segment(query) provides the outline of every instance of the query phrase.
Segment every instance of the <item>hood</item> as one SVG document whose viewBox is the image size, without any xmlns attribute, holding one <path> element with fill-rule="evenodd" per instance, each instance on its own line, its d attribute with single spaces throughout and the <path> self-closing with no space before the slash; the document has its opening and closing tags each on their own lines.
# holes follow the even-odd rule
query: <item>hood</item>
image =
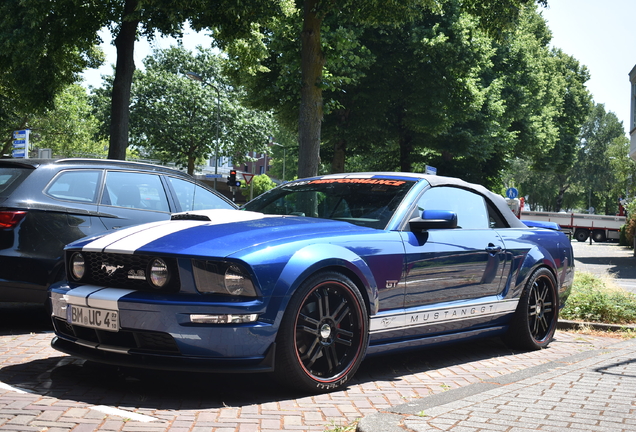
<svg viewBox="0 0 636 432">
<path fill-rule="evenodd" d="M 345 222 L 294 216 L 266 215 L 261 213 L 235 210 L 210 210 L 193 213 L 194 217 L 178 217 L 173 220 L 145 224 L 123 229 L 103 236 L 83 239 L 70 244 L 67 248 L 80 248 L 85 251 L 94 252 L 133 254 L 181 255 L 215 257 L 226 257 L 248 248 L 258 245 L 274 245 L 294 239 L 328 237 L 341 235 L 345 232 L 367 232 L 377 230 L 358 226 Z M 202 220 L 201 214 L 210 220 Z"/>
</svg>

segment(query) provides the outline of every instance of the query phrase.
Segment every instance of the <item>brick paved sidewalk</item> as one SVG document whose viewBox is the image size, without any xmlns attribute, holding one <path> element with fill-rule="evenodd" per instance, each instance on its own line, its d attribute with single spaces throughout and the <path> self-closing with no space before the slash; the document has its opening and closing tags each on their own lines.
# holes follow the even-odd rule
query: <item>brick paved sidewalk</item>
<svg viewBox="0 0 636 432">
<path fill-rule="evenodd" d="M 557 431 L 568 430 L 613 432 L 636 431 L 636 338 L 598 350 L 584 352 L 542 365 L 428 398 L 401 405 L 363 419 L 358 425 L 357 432 L 454 431 L 470 432 L 521 431 Z"/>
<path fill-rule="evenodd" d="M 153 432 L 174 432 L 319 431 L 352 423 L 359 419 L 407 402 L 423 400 L 430 395 L 445 394 L 450 390 L 499 379 L 513 373 L 578 354 L 590 352 L 606 347 L 614 353 L 615 339 L 557 332 L 556 339 L 547 350 L 525 353 L 513 353 L 496 339 L 415 351 L 407 354 L 381 356 L 366 359 L 348 390 L 315 396 L 294 393 L 279 388 L 268 377 L 260 375 L 206 375 L 161 373 L 157 372 L 123 373 L 112 368 L 89 364 L 57 352 L 49 346 L 52 332 L 0 335 L 0 431 L 88 432 L 92 431 Z"/>
</svg>

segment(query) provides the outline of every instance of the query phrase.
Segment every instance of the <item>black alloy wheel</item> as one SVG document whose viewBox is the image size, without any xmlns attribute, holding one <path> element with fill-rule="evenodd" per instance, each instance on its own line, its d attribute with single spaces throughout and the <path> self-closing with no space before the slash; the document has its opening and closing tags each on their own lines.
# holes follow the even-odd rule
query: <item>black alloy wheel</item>
<svg viewBox="0 0 636 432">
<path fill-rule="evenodd" d="M 279 333 L 276 371 L 281 379 L 295 387 L 315 392 L 334 390 L 343 386 L 354 374 L 364 356 L 368 341 L 368 316 L 363 298 L 355 284 L 342 274 L 333 272 L 324 272 L 316 275 L 305 282 L 290 302 Z"/>
<path fill-rule="evenodd" d="M 546 348 L 553 338 L 556 329 L 558 318 L 558 301 L 555 277 L 547 268 L 539 268 L 530 278 L 527 283 L 507 332 L 503 339 L 510 347 L 525 350 L 534 350 Z"/>
<path fill-rule="evenodd" d="M 555 333 L 553 328 L 557 312 L 555 307 L 556 303 L 554 293 L 554 285 L 547 276 L 542 276 L 535 279 L 530 289 L 529 295 L 528 318 L 530 325 L 530 331 L 534 340 L 538 343 L 545 341 L 547 337 Z"/>
</svg>

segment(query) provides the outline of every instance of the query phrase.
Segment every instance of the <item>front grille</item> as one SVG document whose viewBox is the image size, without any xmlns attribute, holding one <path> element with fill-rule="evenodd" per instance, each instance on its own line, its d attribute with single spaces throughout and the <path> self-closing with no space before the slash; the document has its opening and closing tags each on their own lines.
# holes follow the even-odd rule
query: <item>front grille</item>
<svg viewBox="0 0 636 432">
<path fill-rule="evenodd" d="M 170 293 L 179 292 L 180 283 L 177 260 L 173 258 L 162 258 L 166 263 L 170 271 L 170 278 L 167 284 L 160 288 L 151 285 L 147 280 L 149 263 L 157 257 L 153 256 L 89 252 L 82 252 L 86 265 L 85 276 L 78 282 L 102 286 L 153 292 Z M 68 258 L 74 252 L 69 252 Z"/>
<path fill-rule="evenodd" d="M 58 317 L 54 317 L 54 323 L 55 329 L 58 334 L 82 341 L 124 349 L 133 350 L 138 353 L 152 353 L 179 354 L 179 349 L 174 339 L 170 334 L 157 332 L 149 332 L 121 330 L 117 332 L 113 332 L 73 325 Z"/>
</svg>

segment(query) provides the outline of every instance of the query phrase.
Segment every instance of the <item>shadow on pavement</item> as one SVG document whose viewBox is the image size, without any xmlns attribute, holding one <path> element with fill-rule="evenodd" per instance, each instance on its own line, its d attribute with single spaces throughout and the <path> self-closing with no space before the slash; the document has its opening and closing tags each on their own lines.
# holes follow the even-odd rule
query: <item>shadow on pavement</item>
<svg viewBox="0 0 636 432">
<path fill-rule="evenodd" d="M 636 279 L 636 263 L 633 257 L 602 257 L 575 257 L 575 260 L 583 264 L 590 265 L 599 265 L 606 266 L 607 273 L 619 279 Z"/>
<path fill-rule="evenodd" d="M 209 374 L 159 371 L 115 367 L 89 362 L 68 356 L 59 356 L 6 366 L 0 369 L 0 381 L 11 386 L 45 396 L 97 405 L 120 406 L 132 406 L 149 409 L 209 409 L 229 406 L 237 407 L 296 399 L 312 395 L 290 390 L 274 381 L 270 374 Z M 351 383 L 352 386 L 377 381 L 392 381 L 406 375 L 512 354 L 513 352 L 498 339 L 485 339 L 480 341 L 412 351 L 406 354 L 382 355 L 366 359 Z"/>
<path fill-rule="evenodd" d="M 22 303 L 0 303 L 0 335 L 32 333 L 33 332 L 52 331 L 53 328 L 50 317 L 47 312 L 45 307 L 42 305 Z"/>
</svg>

